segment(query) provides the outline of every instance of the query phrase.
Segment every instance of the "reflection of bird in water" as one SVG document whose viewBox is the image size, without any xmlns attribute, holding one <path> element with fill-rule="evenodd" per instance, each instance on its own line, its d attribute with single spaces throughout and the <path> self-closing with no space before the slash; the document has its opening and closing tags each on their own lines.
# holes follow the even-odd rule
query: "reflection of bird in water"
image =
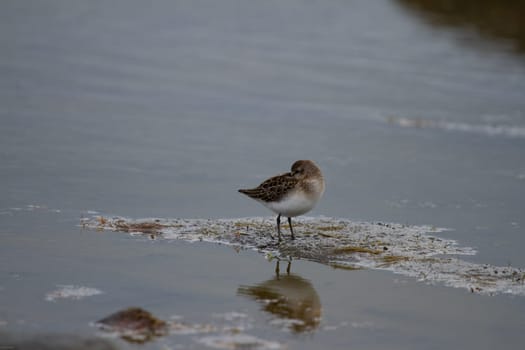
<svg viewBox="0 0 525 350">
<path fill-rule="evenodd" d="M 291 331 L 298 333 L 312 331 L 316 329 L 320 324 L 322 309 L 320 299 L 316 291 L 309 281 L 297 275 L 290 273 L 290 261 L 288 264 L 286 275 L 280 275 L 279 264 L 277 260 L 276 271 L 276 276 L 272 279 L 253 286 L 242 286 L 238 288 L 238 294 L 247 296 L 263 304 L 263 310 L 268 312 L 276 316 L 280 319 L 292 321 L 289 327 Z"/>
</svg>

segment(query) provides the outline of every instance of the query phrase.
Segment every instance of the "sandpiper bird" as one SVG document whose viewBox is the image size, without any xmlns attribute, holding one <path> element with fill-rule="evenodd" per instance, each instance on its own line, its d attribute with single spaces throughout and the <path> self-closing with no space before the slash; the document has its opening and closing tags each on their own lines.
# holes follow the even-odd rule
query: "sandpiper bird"
<svg viewBox="0 0 525 350">
<path fill-rule="evenodd" d="M 312 209 L 324 192 L 325 186 L 323 175 L 319 167 L 312 160 L 298 160 L 291 166 L 291 172 L 286 173 L 272 177 L 266 180 L 257 187 L 252 189 L 239 189 L 238 191 L 256 200 L 277 214 L 277 222 L 278 240 L 281 241 L 280 219 L 281 215 L 287 217 L 291 233 L 292 240 L 295 239 L 291 218 L 297 216 L 304 214 Z"/>
</svg>

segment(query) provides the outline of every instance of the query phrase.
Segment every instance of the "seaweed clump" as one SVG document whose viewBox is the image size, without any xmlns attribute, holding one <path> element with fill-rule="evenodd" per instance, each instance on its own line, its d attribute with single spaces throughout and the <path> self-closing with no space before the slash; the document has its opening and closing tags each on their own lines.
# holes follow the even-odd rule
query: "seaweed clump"
<svg viewBox="0 0 525 350">
<path fill-rule="evenodd" d="M 141 344 L 151 340 L 156 337 L 166 335 L 168 330 L 166 322 L 157 318 L 144 309 L 133 307 L 115 313 L 100 320 L 96 323 L 101 329 L 119 334 L 122 339 L 129 342 Z"/>
</svg>

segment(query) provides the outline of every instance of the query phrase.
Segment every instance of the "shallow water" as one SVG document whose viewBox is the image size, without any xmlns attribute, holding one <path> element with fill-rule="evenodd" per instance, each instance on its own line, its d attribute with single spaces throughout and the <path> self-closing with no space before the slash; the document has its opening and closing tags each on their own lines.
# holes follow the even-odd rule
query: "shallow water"
<svg viewBox="0 0 525 350">
<path fill-rule="evenodd" d="M 149 7 L 138 1 L 105 3 L 65 1 L 4 1 L 0 8 L 0 334 L 70 333 L 91 336 L 98 332 L 89 324 L 129 306 L 140 306 L 165 319 L 177 314 L 192 323 L 230 324 L 219 316 L 231 312 L 241 312 L 246 334 L 292 348 L 444 348 L 485 349 L 522 344 L 524 298 L 508 296 L 481 296 L 439 285 L 431 286 L 384 271 L 343 271 L 303 260 L 292 262 L 291 272 L 312 286 L 323 308 L 318 327 L 305 333 L 292 332 L 285 319 L 264 310 L 260 303 L 237 292 L 242 287 L 257 286 L 275 277 L 275 265 L 256 253 L 205 243 L 168 242 L 123 234 L 82 230 L 79 219 L 93 211 L 109 216 L 180 218 L 224 218 L 269 215 L 262 206 L 235 193 L 237 188 L 255 185 L 268 176 L 287 170 L 295 159 L 310 158 L 318 161 L 326 176 L 327 192 L 312 214 L 354 219 L 452 228 L 440 234 L 479 251 L 467 260 L 482 264 L 524 267 L 525 147 L 525 66 L 523 57 L 501 42 L 488 40 L 466 30 L 431 25 L 397 1 L 363 1 L 323 3 L 299 2 L 156 2 Z M 143 347 L 202 347 L 210 344 L 199 340 L 212 334 L 161 337 Z M 93 288 L 103 293 L 80 299 L 45 299 L 64 285 Z"/>
</svg>

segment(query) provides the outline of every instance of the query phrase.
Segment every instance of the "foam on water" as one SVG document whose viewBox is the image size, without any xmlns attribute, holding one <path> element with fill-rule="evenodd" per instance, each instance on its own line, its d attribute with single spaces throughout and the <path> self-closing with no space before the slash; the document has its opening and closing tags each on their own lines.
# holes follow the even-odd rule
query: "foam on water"
<svg viewBox="0 0 525 350">
<path fill-rule="evenodd" d="M 45 300 L 54 302 L 60 299 L 70 299 L 79 300 L 91 296 L 102 294 L 103 292 L 97 289 L 89 287 L 70 285 L 57 285 L 58 289 L 50 292 L 46 294 Z"/>
<path fill-rule="evenodd" d="M 496 124 L 472 124 L 460 122 L 456 122 L 433 120 L 418 118 L 394 117 L 387 118 L 387 122 L 406 128 L 431 128 L 451 131 L 471 133 L 493 136 L 501 136 L 515 138 L 525 138 L 525 127 L 516 125 Z"/>
<path fill-rule="evenodd" d="M 460 246 L 456 240 L 442 238 L 437 235 L 445 229 L 428 226 L 410 226 L 392 223 L 355 222 L 345 219 L 322 217 L 303 217 L 294 223 L 297 239 L 293 241 L 289 240 L 285 224 L 283 228 L 286 238 L 280 243 L 270 237 L 275 231 L 273 219 L 259 217 L 232 219 L 164 219 L 154 218 L 138 220 L 120 217 L 108 218 L 98 216 L 82 220 L 81 226 L 88 228 L 127 232 L 133 234 L 142 233 L 168 240 L 178 239 L 191 242 L 206 242 L 230 245 L 243 249 L 252 249 L 265 254 L 268 258 L 291 259 L 305 259 L 338 268 L 348 269 L 365 268 L 385 270 L 412 277 L 429 284 L 440 283 L 450 287 L 465 288 L 474 293 L 489 295 L 504 293 L 518 295 L 525 295 L 525 270 L 508 266 L 502 267 L 465 261 L 459 256 L 476 255 L 475 249 L 465 246 Z"/>
<path fill-rule="evenodd" d="M 209 347 L 219 349 L 257 349 L 261 350 L 266 349 L 280 349 L 284 347 L 279 343 L 265 340 L 246 334 L 233 334 L 231 335 L 226 335 L 210 336 L 201 338 L 197 341 Z"/>
</svg>

